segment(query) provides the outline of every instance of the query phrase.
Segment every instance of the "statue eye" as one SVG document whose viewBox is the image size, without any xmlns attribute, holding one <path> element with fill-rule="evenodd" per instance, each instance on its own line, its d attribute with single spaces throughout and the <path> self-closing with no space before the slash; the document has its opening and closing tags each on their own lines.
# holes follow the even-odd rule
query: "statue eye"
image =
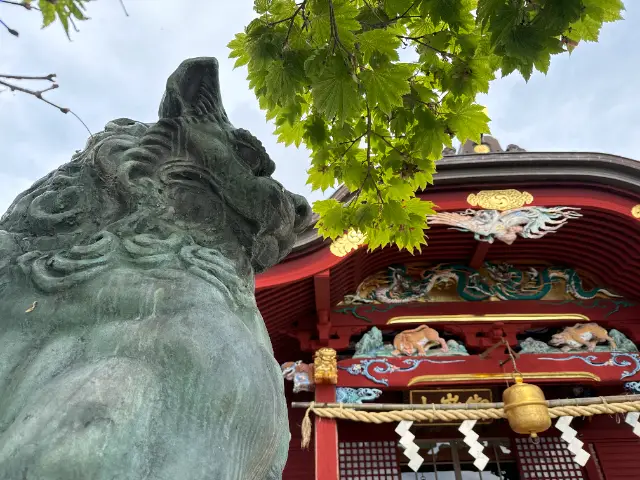
<svg viewBox="0 0 640 480">
<path fill-rule="evenodd" d="M 236 149 L 238 155 L 245 163 L 250 169 L 254 171 L 258 168 L 261 163 L 261 156 L 259 152 L 252 146 L 244 142 L 238 142 Z"/>
</svg>

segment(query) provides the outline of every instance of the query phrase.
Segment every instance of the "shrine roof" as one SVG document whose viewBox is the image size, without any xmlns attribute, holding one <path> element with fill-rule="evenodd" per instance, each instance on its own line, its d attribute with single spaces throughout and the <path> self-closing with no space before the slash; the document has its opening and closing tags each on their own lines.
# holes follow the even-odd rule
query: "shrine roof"
<svg viewBox="0 0 640 480">
<path fill-rule="evenodd" d="M 448 151 L 437 165 L 438 171 L 434 178 L 434 185 L 419 195 L 436 203 L 438 211 L 459 212 L 470 208 L 468 196 L 486 190 L 515 189 L 530 194 L 533 199 L 531 206 L 550 207 L 563 206 L 579 209 L 582 217 L 569 222 L 556 232 L 538 239 L 518 238 L 510 245 L 497 241 L 490 243 L 476 241 L 472 233 L 466 233 L 436 224 L 428 230 L 428 245 L 419 256 L 415 257 L 394 247 L 368 252 L 363 247 L 339 257 L 331 253 L 331 241 L 323 240 L 312 225 L 299 238 L 293 250 L 285 260 L 256 278 L 256 299 L 271 335 L 276 352 L 295 348 L 296 341 L 286 335 L 296 322 L 315 321 L 319 290 L 318 275 L 331 275 L 325 302 L 333 306 L 346 294 L 353 293 L 362 278 L 393 263 L 416 261 L 433 263 L 446 262 L 470 263 L 479 256 L 488 261 L 505 261 L 513 263 L 532 261 L 543 261 L 579 269 L 604 286 L 610 287 L 629 300 L 640 300 L 637 285 L 640 266 L 640 165 L 638 161 L 609 154 L 582 152 L 528 152 L 518 148 L 507 152 L 493 148 L 487 153 L 468 153 L 474 146 L 465 144 L 455 155 Z M 352 195 L 342 186 L 331 197 L 347 202 Z"/>
<path fill-rule="evenodd" d="M 551 186 L 569 189 L 573 186 L 583 184 L 594 188 L 607 190 L 614 189 L 631 196 L 640 197 L 640 161 L 609 154 L 586 152 L 528 152 L 521 149 L 509 152 L 499 151 L 484 154 L 466 153 L 462 146 L 457 154 L 444 156 L 437 164 L 438 171 L 434 176 L 434 185 L 429 187 L 427 194 L 438 193 L 455 189 L 480 189 L 505 187 L 514 188 L 526 188 L 532 186 Z M 315 227 L 318 217 L 315 213 L 307 230 L 300 235 L 286 261 L 314 251 L 331 243 L 319 236 Z M 330 197 L 346 203 L 353 195 L 346 187 L 340 186 Z"/>
</svg>

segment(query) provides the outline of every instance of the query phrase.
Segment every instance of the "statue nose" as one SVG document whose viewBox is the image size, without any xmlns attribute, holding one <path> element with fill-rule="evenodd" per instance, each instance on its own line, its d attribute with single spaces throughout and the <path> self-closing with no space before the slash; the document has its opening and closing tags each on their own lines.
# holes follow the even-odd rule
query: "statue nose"
<svg viewBox="0 0 640 480">
<path fill-rule="evenodd" d="M 302 196 L 295 194 L 291 194 L 294 206 L 295 212 L 295 216 L 294 229 L 295 233 L 301 233 L 310 223 L 312 215 L 312 211 L 310 206 L 306 199 Z"/>
</svg>

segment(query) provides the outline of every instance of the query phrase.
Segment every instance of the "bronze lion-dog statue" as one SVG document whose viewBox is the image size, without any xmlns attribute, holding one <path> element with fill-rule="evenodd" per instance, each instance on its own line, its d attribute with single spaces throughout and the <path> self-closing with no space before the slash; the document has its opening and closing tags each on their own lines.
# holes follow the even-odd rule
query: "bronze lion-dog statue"
<svg viewBox="0 0 640 480">
<path fill-rule="evenodd" d="M 271 178 L 275 165 L 259 141 L 248 132 L 231 126 L 221 101 L 216 59 L 197 58 L 184 61 L 168 80 L 155 125 L 125 119 L 113 120 L 103 131 L 91 137 L 85 149 L 16 198 L 0 222 L 0 480 L 281 480 L 290 438 L 282 375 L 254 297 L 254 275 L 283 259 L 310 218 L 310 208 L 303 198 L 292 194 Z"/>
</svg>

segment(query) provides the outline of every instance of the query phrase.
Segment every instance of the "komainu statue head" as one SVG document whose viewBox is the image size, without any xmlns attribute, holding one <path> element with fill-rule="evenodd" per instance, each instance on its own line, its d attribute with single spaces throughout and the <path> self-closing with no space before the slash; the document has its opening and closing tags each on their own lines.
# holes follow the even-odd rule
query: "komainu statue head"
<svg viewBox="0 0 640 480">
<path fill-rule="evenodd" d="M 127 119 L 114 120 L 107 125 L 104 132 L 92 136 L 85 149 L 66 164 L 39 181 L 18 197 L 0 221 L 0 229 L 28 238 L 27 250 L 53 250 L 82 244 L 100 232 L 110 232 L 120 237 L 139 232 L 166 238 L 175 232 L 186 233 L 200 246 L 236 248 L 249 258 L 256 272 L 260 272 L 282 259 L 290 250 L 298 233 L 310 218 L 310 208 L 304 198 L 290 193 L 271 177 L 276 167 L 259 140 L 246 130 L 234 127 L 227 118 L 220 95 L 217 61 L 213 58 L 196 58 L 185 61 L 170 77 L 159 110 L 159 122 L 149 125 Z"/>
<path fill-rule="evenodd" d="M 290 193 L 271 177 L 275 165 L 259 141 L 245 130 L 232 127 L 222 106 L 216 59 L 198 58 L 186 61 L 169 77 L 156 124 L 147 124 L 125 119 L 110 121 L 104 131 L 91 137 L 85 149 L 18 197 L 0 221 L 0 480 L 153 480 L 280 480 L 290 441 L 282 374 L 254 298 L 253 272 L 264 270 L 284 258 L 311 215 L 306 200 Z"/>
</svg>

